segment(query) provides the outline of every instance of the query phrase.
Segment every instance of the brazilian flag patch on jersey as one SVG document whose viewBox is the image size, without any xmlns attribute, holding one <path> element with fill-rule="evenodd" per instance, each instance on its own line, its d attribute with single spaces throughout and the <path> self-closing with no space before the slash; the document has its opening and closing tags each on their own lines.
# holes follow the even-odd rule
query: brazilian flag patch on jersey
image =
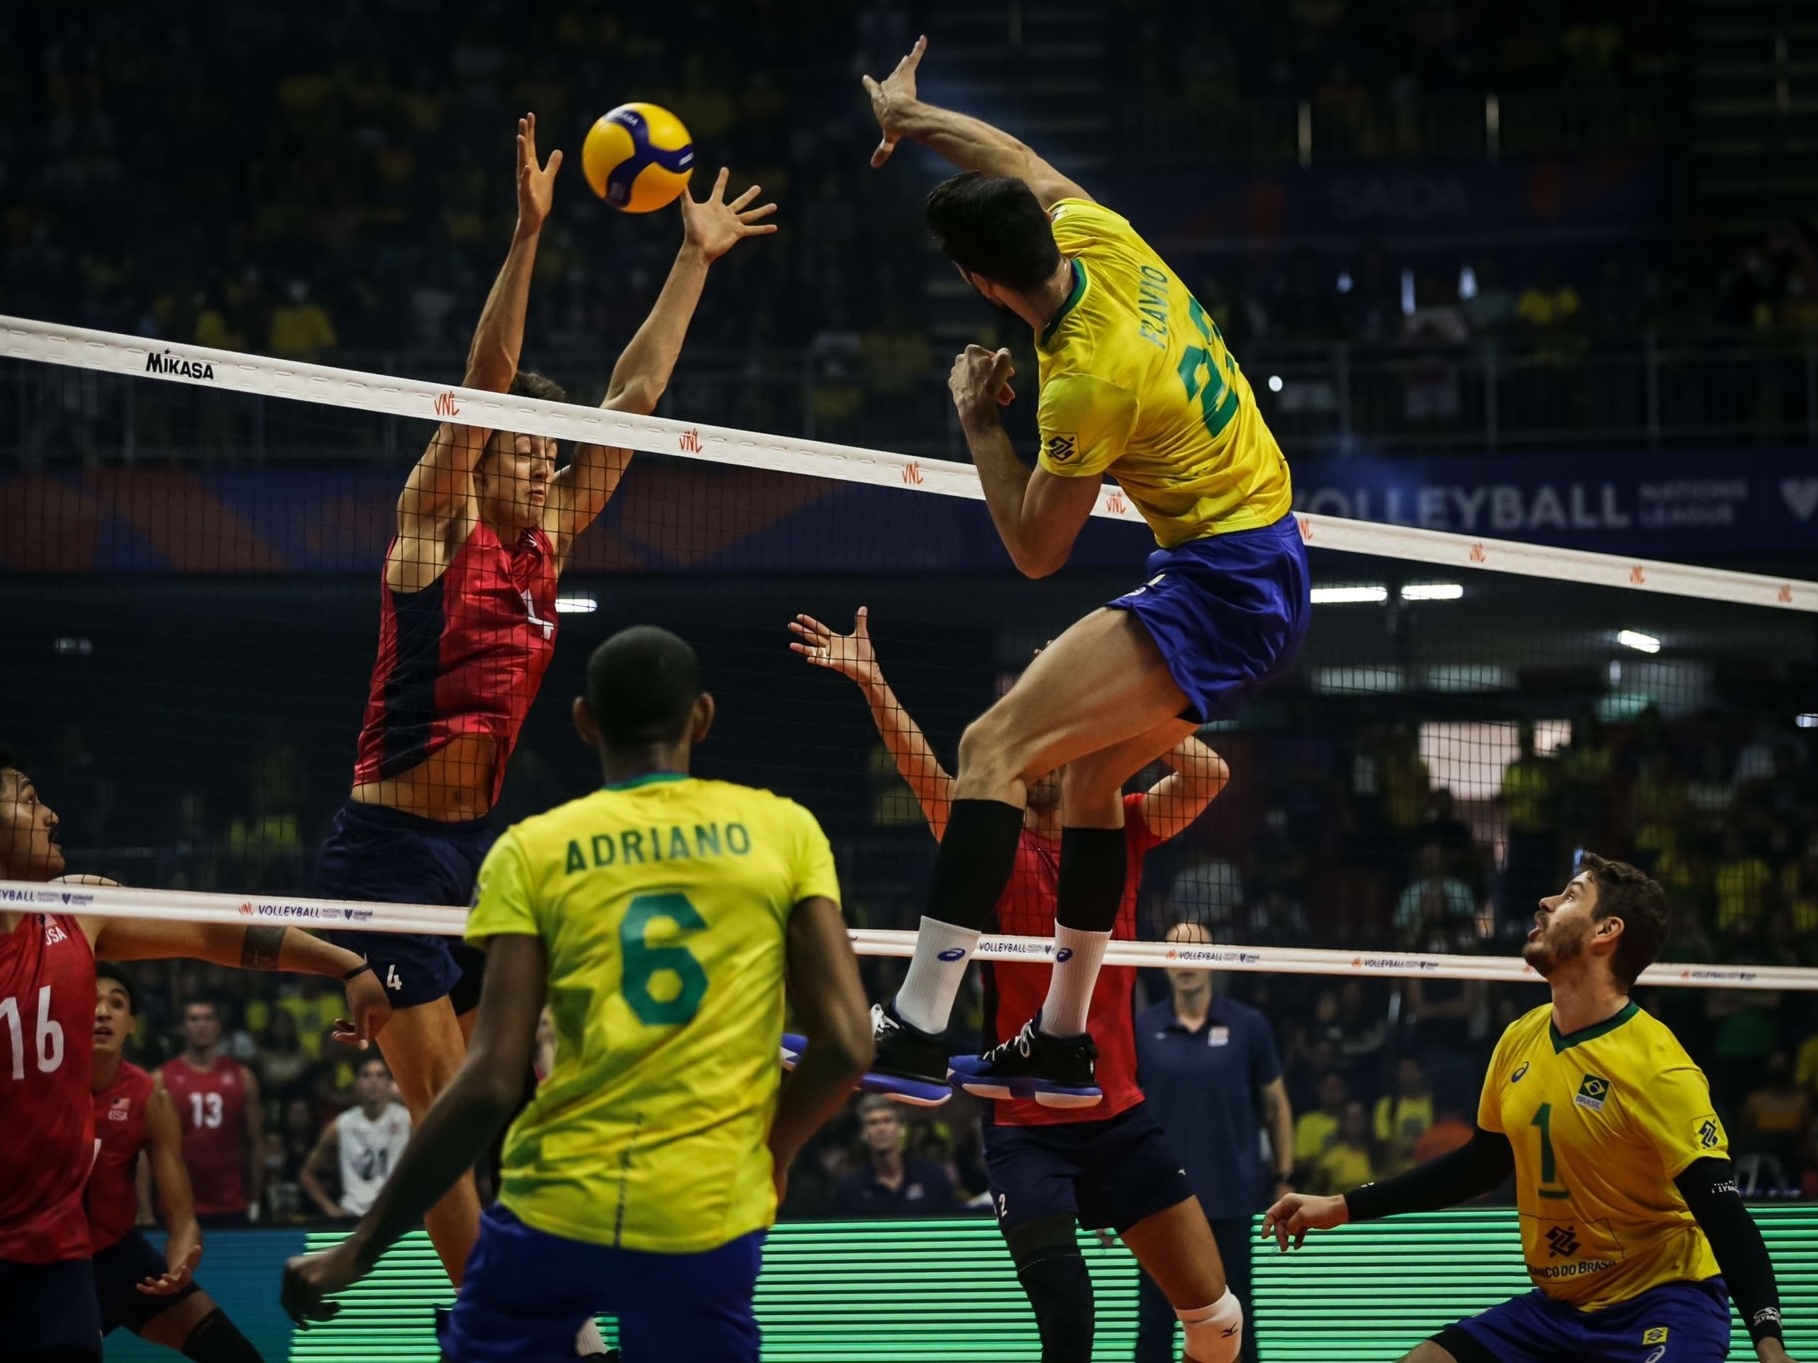
<svg viewBox="0 0 1818 1363">
<path fill-rule="evenodd" d="M 1578 1091 L 1574 1100 L 1576 1105 L 1601 1113 L 1610 1090 L 1610 1082 L 1606 1079 L 1587 1073 L 1583 1077 Z"/>
<path fill-rule="evenodd" d="M 1642 1345 L 1663 1344 L 1667 1342 L 1669 1334 L 1669 1327 L 1651 1327 L 1645 1330 L 1642 1340 Z"/>
</svg>

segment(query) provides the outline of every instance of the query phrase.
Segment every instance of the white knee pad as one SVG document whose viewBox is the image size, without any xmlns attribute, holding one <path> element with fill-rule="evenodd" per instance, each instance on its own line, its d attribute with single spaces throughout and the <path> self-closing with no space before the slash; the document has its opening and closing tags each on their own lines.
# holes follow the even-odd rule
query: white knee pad
<svg viewBox="0 0 1818 1363">
<path fill-rule="evenodd" d="M 1184 1327 L 1186 1356 L 1195 1363 L 1235 1363 L 1241 1353 L 1244 1321 L 1242 1308 L 1237 1298 L 1227 1289 L 1218 1301 L 1207 1307 L 1175 1310 Z"/>
</svg>

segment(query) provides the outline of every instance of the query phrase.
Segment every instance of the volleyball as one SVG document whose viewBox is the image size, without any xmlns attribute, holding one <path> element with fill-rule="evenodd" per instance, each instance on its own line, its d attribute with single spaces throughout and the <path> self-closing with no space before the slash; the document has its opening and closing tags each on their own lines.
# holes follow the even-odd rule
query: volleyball
<svg viewBox="0 0 1818 1363">
<path fill-rule="evenodd" d="M 623 104 L 601 117 L 588 132 L 582 151 L 583 174 L 594 192 L 618 210 L 634 213 L 650 212 L 665 207 L 684 191 L 693 170 L 694 152 L 689 131 L 674 114 L 659 106 L 642 102 Z"/>
</svg>

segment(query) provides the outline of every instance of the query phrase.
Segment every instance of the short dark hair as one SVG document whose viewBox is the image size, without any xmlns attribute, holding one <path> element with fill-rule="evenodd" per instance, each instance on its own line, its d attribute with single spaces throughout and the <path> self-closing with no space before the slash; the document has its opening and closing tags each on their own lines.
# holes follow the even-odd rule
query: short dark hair
<svg viewBox="0 0 1818 1363">
<path fill-rule="evenodd" d="M 701 693 L 698 660 L 693 647 L 673 633 L 655 626 L 635 626 L 619 632 L 594 649 L 587 666 L 587 700 L 607 748 L 626 749 L 679 742 L 686 734 L 694 704 Z"/>
<path fill-rule="evenodd" d="M 217 1023 L 224 1023 L 223 1011 L 219 1003 L 213 998 L 202 997 L 186 1000 L 181 1011 L 186 1015 L 190 1008 L 200 1006 L 209 1008 L 213 1014 Z"/>
<path fill-rule="evenodd" d="M 356 1076 L 363 1075 L 370 1065 L 377 1065 L 385 1070 L 388 1076 L 390 1075 L 389 1065 L 382 1055 L 370 1054 L 361 1058 L 356 1064 L 355 1070 Z"/>
<path fill-rule="evenodd" d="M 1049 218 L 1028 186 L 1021 180 L 966 171 L 937 185 L 925 201 L 925 221 L 942 251 L 961 268 L 1014 289 L 1034 289 L 1051 277 L 1062 263 Z"/>
<path fill-rule="evenodd" d="M 549 378 L 533 371 L 519 370 L 514 376 L 508 390 L 509 395 L 560 402 L 569 401 L 566 390 Z"/>
<path fill-rule="evenodd" d="M 1640 974 L 1658 957 L 1667 936 L 1668 916 L 1664 891 L 1656 881 L 1633 865 L 1584 852 L 1578 866 L 1598 888 L 1592 916 L 1596 922 L 1613 917 L 1623 920 L 1623 931 L 1611 959 L 1612 971 L 1626 990 L 1633 987 Z"/>
<path fill-rule="evenodd" d="M 96 978 L 98 983 L 104 981 L 116 985 L 127 996 L 129 1012 L 137 1016 L 139 1009 L 139 994 L 130 977 L 116 966 L 106 963 L 97 963 Z"/>
</svg>

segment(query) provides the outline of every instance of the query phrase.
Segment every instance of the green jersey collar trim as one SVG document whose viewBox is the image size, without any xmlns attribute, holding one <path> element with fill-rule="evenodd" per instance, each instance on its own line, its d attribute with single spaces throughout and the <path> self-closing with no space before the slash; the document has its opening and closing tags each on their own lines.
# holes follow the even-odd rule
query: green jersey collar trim
<svg viewBox="0 0 1818 1363">
<path fill-rule="evenodd" d="M 674 782 L 689 779 L 688 773 L 676 772 L 653 772 L 621 782 L 603 784 L 602 789 L 608 791 L 620 791 L 632 789 L 652 784 Z"/>
<path fill-rule="evenodd" d="M 1549 1020 L 1549 1032 L 1555 1054 L 1606 1035 L 1624 1025 L 1640 1012 L 1639 1006 L 1631 1000 L 1617 1013 L 1601 1022 L 1578 1030 L 1568 1035 L 1560 1033 L 1555 1023 Z"/>
<path fill-rule="evenodd" d="M 1067 298 L 1060 309 L 1041 334 L 1038 344 L 1046 346 L 1058 327 L 1080 301 L 1087 286 L 1088 278 L 1083 264 L 1076 258 L 1070 261 L 1073 277 L 1073 286 Z"/>
</svg>

